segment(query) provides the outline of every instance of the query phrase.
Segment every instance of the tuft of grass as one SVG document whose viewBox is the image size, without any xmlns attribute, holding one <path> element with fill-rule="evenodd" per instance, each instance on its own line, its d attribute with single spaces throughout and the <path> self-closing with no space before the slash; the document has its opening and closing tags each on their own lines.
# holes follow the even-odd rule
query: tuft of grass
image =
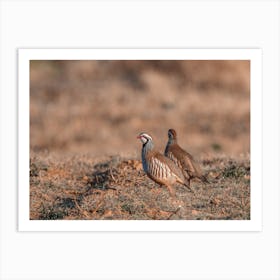
<svg viewBox="0 0 280 280">
<path fill-rule="evenodd" d="M 30 177 L 34 177 L 39 176 L 39 173 L 42 169 L 42 171 L 46 171 L 48 170 L 48 166 L 44 163 L 40 161 L 38 161 L 35 159 L 30 159 Z"/>
<path fill-rule="evenodd" d="M 134 205 L 126 203 L 124 204 L 122 204 L 121 207 L 122 210 L 129 213 L 130 214 L 135 214 L 135 209 Z"/>
<path fill-rule="evenodd" d="M 39 219 L 42 220 L 58 220 L 62 219 L 67 215 L 68 215 L 67 211 L 64 210 L 66 209 L 57 209 L 53 206 L 46 206 L 42 205 L 42 207 L 39 213 Z"/>
<path fill-rule="evenodd" d="M 225 178 L 240 178 L 245 176 L 246 175 L 250 175 L 250 169 L 249 167 L 241 166 L 237 165 L 233 163 L 232 163 L 224 169 L 222 173 L 222 176 Z"/>
</svg>

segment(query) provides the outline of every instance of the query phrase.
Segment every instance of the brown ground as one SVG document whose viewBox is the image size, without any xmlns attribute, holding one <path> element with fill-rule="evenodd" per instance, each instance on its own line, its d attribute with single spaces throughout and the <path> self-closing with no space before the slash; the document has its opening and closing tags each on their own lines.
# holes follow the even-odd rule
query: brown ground
<svg viewBox="0 0 280 280">
<path fill-rule="evenodd" d="M 33 61 L 31 65 L 30 78 L 30 189 L 31 219 L 250 219 L 250 66 L 248 61 Z M 195 195 L 180 186 L 176 186 L 177 199 L 181 201 L 181 208 L 171 199 L 167 190 L 158 186 L 143 173 L 140 160 L 141 144 L 136 138 L 139 132 L 145 131 L 153 136 L 157 148 L 163 151 L 167 140 L 167 132 L 168 128 L 175 128 L 179 136 L 179 143 L 197 158 L 211 182 L 207 186 L 197 180 L 192 182 Z"/>
</svg>

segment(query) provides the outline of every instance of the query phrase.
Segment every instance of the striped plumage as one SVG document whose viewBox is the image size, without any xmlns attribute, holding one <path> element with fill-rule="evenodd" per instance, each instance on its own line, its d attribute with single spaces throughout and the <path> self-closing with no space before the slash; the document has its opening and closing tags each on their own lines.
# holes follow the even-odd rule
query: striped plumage
<svg viewBox="0 0 280 280">
<path fill-rule="evenodd" d="M 166 146 L 165 152 L 165 156 L 171 159 L 182 171 L 186 181 L 187 181 L 189 184 L 191 179 L 196 178 L 200 179 L 203 183 L 209 183 L 206 177 L 203 175 L 201 170 L 198 164 L 195 160 L 192 155 L 187 152 L 180 147 L 177 142 L 177 134 L 175 130 L 173 129 L 169 129 L 168 132 L 168 142 Z"/>
<path fill-rule="evenodd" d="M 188 184 L 185 182 L 183 173 L 172 161 L 154 149 L 154 144 L 151 136 L 145 133 L 141 133 L 137 138 L 139 138 L 143 144 L 142 149 L 142 162 L 143 168 L 148 177 L 160 185 L 163 185 L 167 187 L 171 195 L 174 196 L 174 192 L 173 191 L 172 186 L 177 183 L 181 184 L 185 186 L 192 191 Z"/>
</svg>

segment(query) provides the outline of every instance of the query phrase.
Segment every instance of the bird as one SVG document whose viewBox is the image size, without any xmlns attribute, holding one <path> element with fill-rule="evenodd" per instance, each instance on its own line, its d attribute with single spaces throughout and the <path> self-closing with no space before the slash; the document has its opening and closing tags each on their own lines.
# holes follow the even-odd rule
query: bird
<svg viewBox="0 0 280 280">
<path fill-rule="evenodd" d="M 181 170 L 185 178 L 185 180 L 189 183 L 186 183 L 190 185 L 190 180 L 194 178 L 197 178 L 204 183 L 209 183 L 208 179 L 202 174 L 202 171 L 200 167 L 191 154 L 186 151 L 179 146 L 177 139 L 177 134 L 175 130 L 173 129 L 169 129 L 168 132 L 168 141 L 165 150 L 164 155 L 173 161 Z"/>
<path fill-rule="evenodd" d="M 142 132 L 136 137 L 141 140 L 142 144 L 142 163 L 143 169 L 149 178 L 160 185 L 166 186 L 170 194 L 174 199 L 175 195 L 173 187 L 177 182 L 178 183 L 188 188 L 192 192 L 193 192 L 188 183 L 189 182 L 185 182 L 184 176 L 181 170 L 175 165 L 173 161 L 166 157 L 158 151 L 154 149 L 154 143 L 152 137 L 146 133 Z"/>
</svg>

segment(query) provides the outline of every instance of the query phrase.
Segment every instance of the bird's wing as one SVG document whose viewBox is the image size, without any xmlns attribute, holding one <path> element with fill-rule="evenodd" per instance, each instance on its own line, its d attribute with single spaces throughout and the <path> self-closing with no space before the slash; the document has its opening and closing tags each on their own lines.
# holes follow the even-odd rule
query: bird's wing
<svg viewBox="0 0 280 280">
<path fill-rule="evenodd" d="M 184 181 L 184 177 L 182 172 L 181 170 L 172 160 L 158 152 L 156 155 L 157 159 L 164 165 L 167 170 L 171 170 L 169 171 L 174 174 L 177 179 L 178 182 L 181 183 Z"/>
<path fill-rule="evenodd" d="M 172 152 L 173 153 L 175 158 L 179 161 L 182 169 L 192 176 L 197 175 L 201 176 L 202 172 L 198 164 L 195 160 L 191 154 L 184 150 L 178 145 L 177 145 L 173 147 Z"/>
</svg>

